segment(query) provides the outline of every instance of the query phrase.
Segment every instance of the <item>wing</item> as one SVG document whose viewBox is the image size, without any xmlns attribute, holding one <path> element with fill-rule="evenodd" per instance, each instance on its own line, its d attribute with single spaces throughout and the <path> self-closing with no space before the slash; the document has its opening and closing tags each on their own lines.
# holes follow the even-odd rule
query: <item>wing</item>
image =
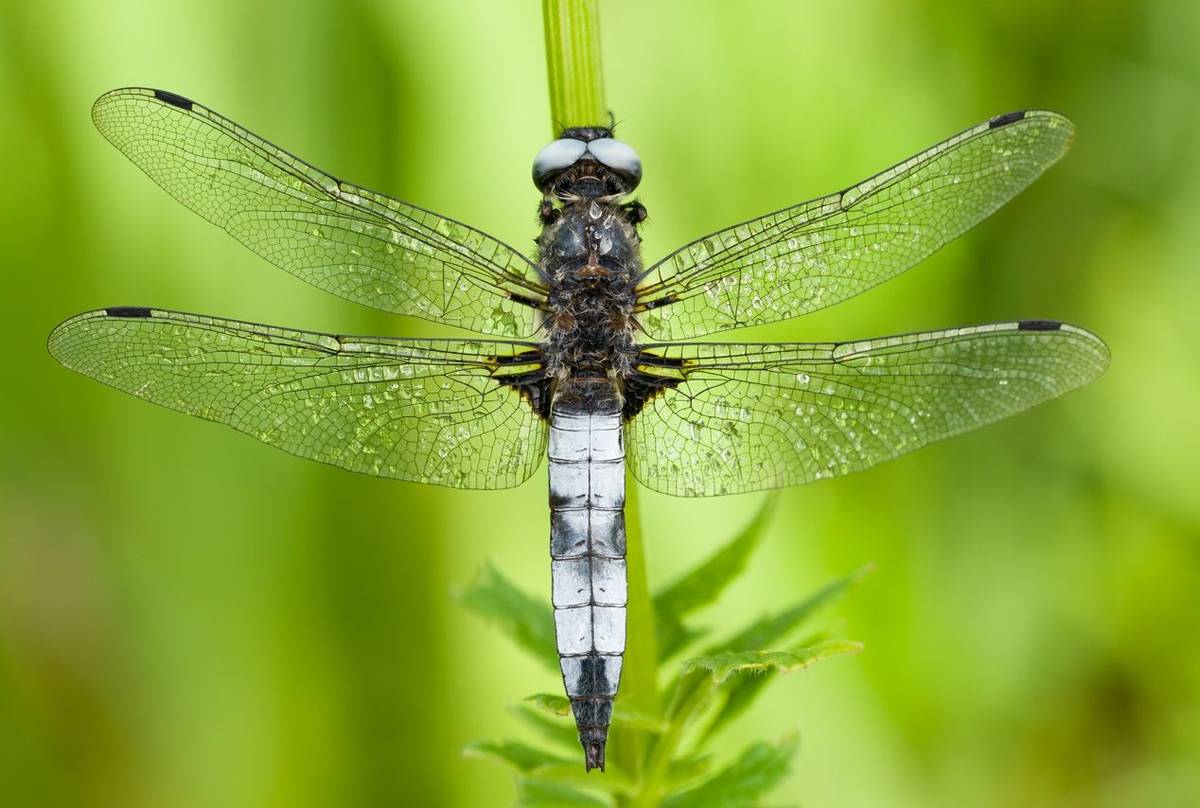
<svg viewBox="0 0 1200 808">
<path fill-rule="evenodd" d="M 92 109 L 93 120 L 101 133 L 176 200 L 223 229 L 259 255 L 310 284 L 357 303 L 498 336 L 523 337 L 533 334 L 546 292 L 534 265 L 516 250 L 475 229 L 392 198 L 336 179 L 202 106 L 165 91 L 129 87 L 101 95 Z"/>
<path fill-rule="evenodd" d="M 642 277 L 638 307 L 642 326 L 654 339 L 681 339 L 791 318 L 841 302 L 897 275 L 979 222 L 1022 190 L 1064 154 L 1074 136 L 1071 121 L 1055 113 L 1033 110 L 999 116 L 972 128 L 848 189 L 718 231 L 687 245 L 650 267 Z"/>
<path fill-rule="evenodd" d="M 49 337 L 49 350 L 63 365 L 131 394 L 169 408 L 228 425 L 290 453 L 366 474 L 460 488 L 507 488 L 521 483 L 536 469 L 545 450 L 546 426 L 524 398 L 536 397 L 536 392 L 525 386 L 540 367 L 536 346 L 520 343 L 335 336 L 147 308 L 112 308 L 81 314 L 60 324 Z"/>
<path fill-rule="evenodd" d="M 1088 383 L 1107 367 L 1108 351 L 1101 339 L 1079 328 L 1050 321 L 1022 321 L 841 343 L 739 344 L 663 344 L 646 346 L 627 393 L 627 405 L 643 406 L 627 425 L 626 440 L 633 475 L 643 484 L 662 493 L 685 496 L 730 494 L 804 483 L 861 470 L 924 445 L 995 421 Z"/>
</svg>

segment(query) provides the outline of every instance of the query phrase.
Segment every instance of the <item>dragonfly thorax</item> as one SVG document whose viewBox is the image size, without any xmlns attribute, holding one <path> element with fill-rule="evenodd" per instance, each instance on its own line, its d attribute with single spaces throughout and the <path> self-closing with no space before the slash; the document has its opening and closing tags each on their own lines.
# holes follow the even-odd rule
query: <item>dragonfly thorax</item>
<svg viewBox="0 0 1200 808">
<path fill-rule="evenodd" d="M 640 239 L 630 215 L 630 207 L 591 199 L 582 199 L 566 203 L 539 238 L 539 268 L 550 283 L 544 354 L 548 375 L 561 380 L 571 377 L 624 376 L 636 351 L 634 344 L 635 279 L 640 272 Z"/>
</svg>

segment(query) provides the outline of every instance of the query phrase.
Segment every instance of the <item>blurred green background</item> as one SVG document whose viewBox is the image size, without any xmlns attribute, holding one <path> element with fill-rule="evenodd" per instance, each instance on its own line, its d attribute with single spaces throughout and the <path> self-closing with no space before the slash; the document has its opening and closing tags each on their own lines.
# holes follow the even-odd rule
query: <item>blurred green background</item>
<svg viewBox="0 0 1200 808">
<path fill-rule="evenodd" d="M 549 136 L 540 9 L 534 2 L 109 2 L 9 0 L 0 16 L 0 234 L 6 367 L 0 433 L 0 804 L 15 806 L 346 806 L 507 804 L 513 792 L 509 773 L 458 751 L 471 738 L 521 732 L 505 705 L 558 683 L 451 600 L 487 556 L 534 593 L 548 590 L 545 472 L 513 492 L 455 492 L 376 480 L 300 461 L 225 429 L 140 403 L 58 367 L 43 350 L 46 333 L 64 316 L 103 305 L 144 304 L 344 333 L 431 334 L 435 328 L 359 308 L 296 282 L 169 199 L 92 130 L 88 106 L 105 89 L 139 83 L 190 95 L 321 166 L 524 244 L 536 234 L 529 160 Z M 610 105 L 646 164 L 647 258 L 718 227 L 851 183 L 992 114 L 1033 105 L 1059 109 L 1078 123 L 1077 146 L 1064 162 L 1002 212 L 907 275 L 841 306 L 791 323 L 744 332 L 746 340 L 849 338 L 999 319 L 1054 317 L 1091 327 L 1112 345 L 1113 367 L 1097 384 L 1029 414 L 852 477 L 787 492 L 762 550 L 709 623 L 731 626 L 873 559 L 878 568 L 836 612 L 838 634 L 866 642 L 866 653 L 784 679 L 728 735 L 727 745 L 801 731 L 800 761 L 774 801 L 812 805 L 1200 805 L 1200 499 L 1197 495 L 1200 251 L 1200 7 L 1192 0 L 1128 3 L 851 0 L 840 3 L 603 0 L 603 44 Z M 755 513 L 760 496 L 684 501 L 644 494 L 651 585 L 672 579 Z"/>
</svg>

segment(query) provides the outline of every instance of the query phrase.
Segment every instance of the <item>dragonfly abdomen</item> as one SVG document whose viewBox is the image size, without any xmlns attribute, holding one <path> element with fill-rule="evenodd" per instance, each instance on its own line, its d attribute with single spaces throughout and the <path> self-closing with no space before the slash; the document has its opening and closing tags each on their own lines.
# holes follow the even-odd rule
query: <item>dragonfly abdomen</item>
<svg viewBox="0 0 1200 808">
<path fill-rule="evenodd" d="M 625 532 L 623 510 L 625 497 L 624 452 L 620 398 L 607 378 L 569 381 L 557 389 L 550 409 L 549 480 L 551 515 L 552 586 L 557 648 L 566 692 L 571 701 L 587 768 L 604 768 L 604 754 L 613 701 L 618 689 L 625 646 L 626 592 Z"/>
</svg>

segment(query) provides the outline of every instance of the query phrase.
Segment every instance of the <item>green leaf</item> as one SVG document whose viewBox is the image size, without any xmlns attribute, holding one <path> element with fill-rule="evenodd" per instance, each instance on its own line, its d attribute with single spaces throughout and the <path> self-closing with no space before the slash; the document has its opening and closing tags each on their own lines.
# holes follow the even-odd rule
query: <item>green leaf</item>
<svg viewBox="0 0 1200 808">
<path fill-rule="evenodd" d="M 734 808 L 757 805 L 759 797 L 777 785 L 790 769 L 790 762 L 798 747 L 798 738 L 792 736 L 777 744 L 757 743 L 747 748 L 738 759 L 698 786 L 672 795 L 662 802 L 663 808 Z"/>
<path fill-rule="evenodd" d="M 666 662 L 694 642 L 710 633 L 710 629 L 706 628 L 697 629 L 687 625 L 676 618 L 657 611 L 655 617 L 656 629 L 661 640 L 659 662 Z"/>
<path fill-rule="evenodd" d="M 742 573 L 750 556 L 765 533 L 778 499 L 776 493 L 770 493 L 753 518 L 732 540 L 702 563 L 683 575 L 654 597 L 654 605 L 660 649 L 660 659 L 667 659 L 701 634 L 685 626 L 681 620 L 683 616 L 713 602 L 736 577 Z"/>
<path fill-rule="evenodd" d="M 707 728 L 700 734 L 699 743 L 705 745 L 718 728 L 746 709 L 765 685 L 768 678 L 763 674 L 784 673 L 806 667 L 828 657 L 859 652 L 862 647 L 859 643 L 840 641 L 827 641 L 789 651 L 769 651 L 719 652 L 686 660 L 670 689 L 671 699 L 668 714 L 672 721 L 684 726 L 708 712 L 711 716 Z"/>
<path fill-rule="evenodd" d="M 571 715 L 571 707 L 569 699 L 564 696 L 556 694 L 539 693 L 526 697 L 524 701 L 546 712 L 563 717 Z"/>
<path fill-rule="evenodd" d="M 705 744 L 722 728 L 747 709 L 778 673 L 770 671 L 758 676 L 741 676 L 728 680 L 723 687 L 725 697 L 724 702 L 714 714 L 701 739 L 701 743 Z M 824 632 L 815 632 L 807 637 L 794 651 L 798 651 L 806 647 L 814 646 L 826 640 Z"/>
<path fill-rule="evenodd" d="M 528 778 L 519 778 L 517 782 L 517 805 L 526 808 L 589 808 L 596 807 L 605 808 L 613 803 L 609 800 L 577 790 L 566 785 Z"/>
<path fill-rule="evenodd" d="M 536 731 L 544 738 L 560 747 L 573 753 L 577 753 L 580 747 L 577 731 L 573 722 L 557 715 L 547 713 L 530 706 L 522 704 L 516 706 L 514 712 L 519 718 Z"/>
<path fill-rule="evenodd" d="M 786 673 L 809 667 L 817 662 L 831 657 L 859 653 L 863 644 L 849 641 L 829 641 L 793 652 L 781 651 L 755 651 L 727 652 L 693 658 L 686 661 L 683 667 L 685 673 L 708 671 L 717 683 L 723 683 L 732 676 L 743 674 L 759 674 L 770 671 Z"/>
<path fill-rule="evenodd" d="M 865 567 L 849 575 L 831 582 L 806 599 L 778 614 L 762 618 L 732 637 L 709 648 L 704 654 L 712 655 L 727 651 L 739 651 L 759 649 L 774 644 L 800 626 L 819 609 L 838 599 L 855 583 L 869 571 L 870 567 Z"/>
<path fill-rule="evenodd" d="M 666 729 L 667 724 L 664 719 L 641 712 L 635 707 L 628 704 L 623 704 L 619 698 L 614 705 L 612 720 L 613 726 L 638 731 L 644 734 L 659 734 Z"/>
<path fill-rule="evenodd" d="M 676 616 L 682 616 L 714 601 L 733 579 L 742 572 L 750 555 L 760 540 L 779 499 L 773 491 L 766 498 L 754 517 L 732 540 L 702 563 L 682 576 L 654 597 L 654 609 Z"/>
<path fill-rule="evenodd" d="M 684 786 L 708 773 L 712 764 L 712 756 L 708 754 L 697 754 L 672 761 L 669 768 L 668 781 L 672 788 Z"/>
<path fill-rule="evenodd" d="M 569 699 L 559 694 L 535 694 L 516 707 L 518 715 L 558 751 L 551 752 L 513 740 L 474 743 L 465 753 L 500 760 L 520 772 L 521 805 L 613 805 L 609 799 L 640 808 L 663 805 L 730 806 L 751 805 L 784 775 L 796 742 L 752 745 L 738 759 L 711 775 L 711 758 L 703 752 L 715 730 L 747 707 L 771 676 L 809 666 L 830 656 L 858 652 L 860 645 L 848 642 L 811 642 L 821 636 L 808 633 L 809 644 L 787 651 L 763 651 L 743 644 L 753 642 L 771 643 L 791 633 L 821 607 L 841 596 L 862 572 L 831 583 L 791 608 L 764 618 L 683 665 L 671 686 L 665 715 L 651 714 L 624 696 L 614 705 L 613 726 L 631 759 L 610 758 L 609 770 L 603 777 L 587 776 L 578 759 Z M 553 647 L 553 628 L 548 607 L 521 592 L 489 563 L 459 599 L 470 608 L 495 620 L 525 648 Z M 710 559 L 663 594 L 683 612 L 700 604 L 704 596 L 683 581 L 716 581 L 715 590 L 724 586 Z M 714 556 L 727 564 L 744 563 L 745 549 L 740 557 L 727 547 Z M 699 717 L 709 716 L 707 727 L 697 734 L 688 731 Z M 756 540 L 744 538 L 750 526 L 732 544 L 745 548 Z M 690 736 L 689 753 L 682 746 Z"/>
<path fill-rule="evenodd" d="M 470 743 L 463 750 L 465 756 L 485 757 L 499 760 L 525 773 L 531 772 L 549 765 L 565 765 L 569 762 L 564 758 L 518 741 L 508 740 L 484 740 Z"/>
<path fill-rule="evenodd" d="M 474 581 L 458 594 L 458 600 L 472 611 L 486 619 L 494 622 L 517 644 L 549 668 L 558 670 L 552 611 L 543 598 L 534 598 L 524 593 L 510 581 L 489 561 L 481 568 Z"/>
</svg>

